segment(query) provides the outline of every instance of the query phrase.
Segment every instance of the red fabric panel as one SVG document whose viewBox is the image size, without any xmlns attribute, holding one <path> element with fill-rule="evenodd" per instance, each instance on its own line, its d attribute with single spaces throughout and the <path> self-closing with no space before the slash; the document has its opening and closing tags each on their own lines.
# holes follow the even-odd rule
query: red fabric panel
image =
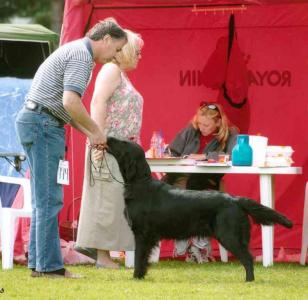
<svg viewBox="0 0 308 300">
<path fill-rule="evenodd" d="M 92 8 L 92 4 L 87 4 L 88 0 L 73 0 L 69 1 L 65 1 L 64 15 L 61 33 L 60 44 L 62 45 L 70 41 L 83 37 L 86 26 L 89 19 Z"/>
<path fill-rule="evenodd" d="M 227 66 L 226 81 L 225 83 L 227 95 L 230 99 L 231 103 L 242 106 L 247 96 L 249 84 L 248 79 L 248 73 L 244 59 L 243 54 L 240 49 L 238 44 L 237 39 L 234 39 L 231 52 L 229 61 Z"/>
<path fill-rule="evenodd" d="M 225 81 L 226 79 L 227 56 L 228 54 L 228 37 L 226 36 L 224 37 L 220 37 L 217 42 L 214 52 L 210 56 L 203 70 L 203 81 L 205 86 L 214 89 L 220 89 Z"/>
<path fill-rule="evenodd" d="M 307 4 L 299 5 L 277 5 L 265 7 L 249 7 L 247 12 L 235 14 L 240 49 L 244 52 L 249 72 L 250 85 L 247 104 L 240 109 L 232 107 L 213 90 L 205 87 L 202 82 L 202 71 L 219 38 L 227 35 L 228 14 L 193 14 L 188 8 L 140 9 L 94 9 L 90 25 L 108 16 L 114 16 L 122 26 L 140 32 L 143 37 L 145 44 L 139 67 L 128 75 L 144 97 L 144 108 L 142 132 L 143 148 L 148 149 L 151 135 L 154 130 L 162 129 L 166 142 L 169 142 L 180 129 L 187 124 L 202 100 L 208 99 L 213 100 L 217 99 L 223 106 L 230 118 L 240 129 L 242 133 L 261 134 L 269 137 L 269 145 L 291 145 L 295 151 L 293 157 L 296 165 L 304 168 L 304 175 L 276 175 L 276 208 L 294 221 L 295 225 L 292 230 L 287 230 L 279 226 L 275 227 L 275 248 L 284 247 L 288 249 L 300 249 L 302 215 L 305 183 L 308 179 L 308 154 L 307 150 L 308 138 L 307 120 L 308 116 L 307 91 L 308 74 L 307 72 L 308 32 Z M 74 197 L 80 196 L 82 188 L 84 156 L 84 137 L 74 131 L 72 144 L 74 151 L 74 184 L 66 188 L 66 199 L 72 199 L 74 190 Z M 259 201 L 259 188 L 258 175 L 226 175 L 227 191 L 233 194 L 247 196 Z M 253 226 L 251 246 L 255 249 L 261 249 L 260 226 Z M 84 100 L 88 108 L 96 72 Z"/>
<path fill-rule="evenodd" d="M 223 103 L 224 98 L 228 99 L 232 107 L 239 108 L 243 107 L 246 102 L 249 84 L 248 76 L 248 72 L 243 54 L 239 47 L 238 42 L 236 37 L 234 37 L 231 50 L 230 56 L 228 61 L 228 51 L 229 37 L 220 37 L 217 42 L 216 48 L 209 58 L 205 66 L 202 71 L 203 84 L 209 88 L 220 90 L 220 96 Z M 240 126 L 242 124 L 236 123 Z M 246 121 L 245 124 L 249 124 Z"/>
</svg>

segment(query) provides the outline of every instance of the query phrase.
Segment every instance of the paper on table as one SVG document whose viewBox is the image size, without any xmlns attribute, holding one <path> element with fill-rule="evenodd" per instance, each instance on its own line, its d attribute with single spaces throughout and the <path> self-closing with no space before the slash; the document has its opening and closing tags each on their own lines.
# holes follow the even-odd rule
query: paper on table
<svg viewBox="0 0 308 300">
<path fill-rule="evenodd" d="M 193 159 L 185 159 L 177 157 L 167 157 L 165 158 L 147 158 L 148 163 L 152 165 L 195 165 L 195 160 Z"/>
<path fill-rule="evenodd" d="M 225 163 L 217 162 L 200 161 L 196 161 L 195 165 L 198 166 L 215 167 L 229 167 L 231 166 L 231 162 L 230 161 Z"/>
</svg>

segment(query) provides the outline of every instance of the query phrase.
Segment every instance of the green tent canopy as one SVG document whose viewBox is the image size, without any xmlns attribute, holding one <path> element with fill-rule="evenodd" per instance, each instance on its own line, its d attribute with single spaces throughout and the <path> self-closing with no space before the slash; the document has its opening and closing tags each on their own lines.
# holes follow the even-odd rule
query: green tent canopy
<svg viewBox="0 0 308 300">
<path fill-rule="evenodd" d="M 57 47 L 59 38 L 57 34 L 41 25 L 35 24 L 0 24 L 0 77 L 6 76 L 24 78 L 33 78 L 33 77 L 39 66 Z"/>
</svg>

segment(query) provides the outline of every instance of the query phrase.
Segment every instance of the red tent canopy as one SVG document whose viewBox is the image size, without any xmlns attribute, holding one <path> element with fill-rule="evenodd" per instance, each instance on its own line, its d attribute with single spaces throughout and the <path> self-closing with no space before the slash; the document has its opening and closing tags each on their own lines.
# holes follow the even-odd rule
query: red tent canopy
<svg viewBox="0 0 308 300">
<path fill-rule="evenodd" d="M 147 150 L 152 131 L 161 129 L 167 143 L 190 120 L 200 102 L 206 99 L 217 100 L 219 92 L 205 87 L 202 80 L 202 71 L 219 38 L 228 34 L 227 28 L 230 12 L 227 8 L 234 8 L 239 46 L 244 55 L 249 74 L 248 102 L 241 108 L 234 108 L 227 101 L 219 100 L 234 123 L 239 126 L 243 133 L 263 135 L 269 137 L 269 145 L 291 145 L 295 151 L 293 157 L 296 166 L 303 166 L 304 175 L 282 175 L 276 177 L 276 198 L 275 207 L 294 221 L 295 225 L 291 231 L 277 226 L 275 230 L 275 249 L 282 247 L 290 250 L 300 250 L 304 189 L 305 183 L 308 179 L 308 131 L 307 127 L 308 107 L 307 101 L 308 63 L 307 55 L 308 51 L 308 1 L 241 0 L 183 1 L 153 1 L 141 0 L 137 1 L 123 0 L 119 1 L 103 0 L 86 1 L 66 0 L 62 36 L 62 43 L 82 37 L 86 31 L 98 21 L 110 16 L 114 17 L 124 27 L 141 33 L 145 43 L 138 69 L 132 72 L 130 76 L 136 87 L 144 97 L 144 110 L 142 132 L 142 144 Z M 80 196 L 82 191 L 85 137 L 74 131 L 68 136 L 69 148 L 68 153 L 72 166 L 72 184 L 65 190 L 65 204 L 69 203 L 73 197 Z M 257 176 L 226 175 L 227 191 L 233 194 L 243 195 L 259 200 L 259 184 Z M 251 248 L 260 249 L 260 231 L 257 226 L 253 228 Z M 224 11 L 201 13 L 192 12 L 195 3 L 199 7 L 225 8 Z M 88 108 L 93 88 L 93 83 L 99 66 L 97 66 L 92 81 L 84 98 L 84 102 Z M 245 4 L 247 9 L 242 11 L 235 10 L 238 4 Z M 64 210 L 62 217 L 67 214 Z"/>
</svg>

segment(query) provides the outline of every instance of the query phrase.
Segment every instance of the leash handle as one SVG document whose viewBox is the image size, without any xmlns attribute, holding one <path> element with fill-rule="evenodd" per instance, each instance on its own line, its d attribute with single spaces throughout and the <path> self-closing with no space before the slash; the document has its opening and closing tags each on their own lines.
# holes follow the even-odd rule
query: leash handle
<svg viewBox="0 0 308 300">
<path fill-rule="evenodd" d="M 105 159 L 106 166 L 109 172 L 112 179 L 121 184 L 124 186 L 126 185 L 125 182 L 123 182 L 119 180 L 115 177 L 111 171 L 106 158 L 105 153 L 106 150 L 103 150 L 103 159 L 101 161 L 99 168 L 100 169 L 102 168 L 103 162 Z M 97 170 L 96 166 L 94 164 L 92 158 L 92 149 L 90 149 L 90 186 L 94 186 L 95 185 L 95 181 L 94 176 L 92 172 L 92 167 L 96 170 Z"/>
<path fill-rule="evenodd" d="M 125 182 L 122 182 L 120 181 L 116 178 L 115 177 L 112 173 L 109 167 L 105 154 L 106 150 L 103 150 L 103 157 L 105 161 L 107 168 L 112 178 L 117 182 L 125 186 L 126 185 Z"/>
</svg>

